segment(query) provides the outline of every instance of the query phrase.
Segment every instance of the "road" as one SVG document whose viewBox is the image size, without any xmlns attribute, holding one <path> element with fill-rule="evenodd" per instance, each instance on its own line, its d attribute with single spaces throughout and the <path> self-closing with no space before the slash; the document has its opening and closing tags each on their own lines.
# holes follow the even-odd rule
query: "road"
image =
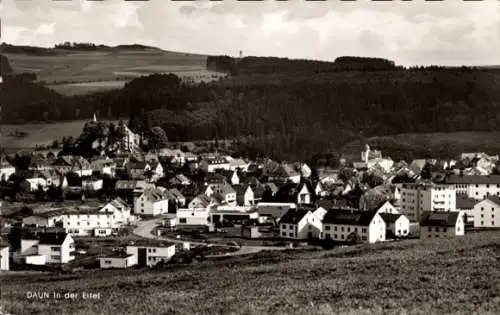
<svg viewBox="0 0 500 315">
<path fill-rule="evenodd" d="M 281 250 L 288 249 L 288 247 L 266 246 L 238 246 L 222 244 L 191 241 L 179 239 L 155 236 L 152 232 L 155 227 L 162 222 L 162 218 L 155 219 L 144 221 L 140 221 L 137 227 L 132 231 L 136 235 L 145 238 L 163 240 L 175 243 L 181 243 L 188 242 L 192 245 L 210 246 L 217 247 L 222 247 L 239 248 L 238 251 L 233 252 L 224 254 L 214 255 L 209 255 L 206 257 L 222 257 L 242 255 L 248 254 L 255 253 L 265 250 Z"/>
</svg>

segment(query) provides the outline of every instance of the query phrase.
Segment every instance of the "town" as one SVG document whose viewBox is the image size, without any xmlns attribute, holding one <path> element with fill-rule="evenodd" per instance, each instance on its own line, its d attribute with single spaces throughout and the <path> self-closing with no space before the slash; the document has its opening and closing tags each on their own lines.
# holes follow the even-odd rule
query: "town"
<svg viewBox="0 0 500 315">
<path fill-rule="evenodd" d="M 499 156 L 490 156 L 484 153 L 464 153 L 452 160 L 419 159 L 411 161 L 395 161 L 367 145 L 360 149 L 359 160 L 350 161 L 340 158 L 335 168 L 325 161 L 319 161 L 312 167 L 303 162 L 274 161 L 267 159 L 253 161 L 208 148 L 202 149 L 167 144 L 165 132 L 158 127 L 148 136 L 135 134 L 124 121 L 117 126 L 98 120 L 95 114 L 82 131 L 109 129 L 121 132 L 102 132 L 91 143 L 93 151 L 83 156 L 68 154 L 68 139 L 51 147 L 3 155 L 0 167 L 2 203 L 1 210 L 1 270 L 61 270 L 157 267 L 173 262 L 187 262 L 196 259 L 255 253 L 264 250 L 288 250 L 316 247 L 327 249 L 340 246 L 418 239 L 424 242 L 428 239 L 461 237 L 465 234 L 500 227 L 500 191 Z"/>
</svg>

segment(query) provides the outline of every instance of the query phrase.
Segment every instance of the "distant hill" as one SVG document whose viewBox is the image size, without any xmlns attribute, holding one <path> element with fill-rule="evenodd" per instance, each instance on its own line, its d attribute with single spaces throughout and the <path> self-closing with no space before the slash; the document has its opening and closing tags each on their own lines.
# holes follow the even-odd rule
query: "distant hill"
<svg viewBox="0 0 500 315">
<path fill-rule="evenodd" d="M 41 55 L 55 55 L 63 53 L 67 51 L 112 51 L 125 49 L 130 50 L 134 50 L 153 49 L 160 50 L 159 48 L 137 44 L 124 45 L 112 46 L 102 45 L 98 45 L 90 43 L 73 43 L 65 42 L 67 43 L 57 44 L 53 47 L 42 47 L 22 45 L 14 45 L 3 43 L 0 46 L 1 51 L 6 54 L 18 54 Z"/>
</svg>

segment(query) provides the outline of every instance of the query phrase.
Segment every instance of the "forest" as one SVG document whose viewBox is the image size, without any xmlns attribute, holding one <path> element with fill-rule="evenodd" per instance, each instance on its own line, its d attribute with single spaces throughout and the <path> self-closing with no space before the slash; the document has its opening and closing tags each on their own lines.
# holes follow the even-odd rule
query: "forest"
<svg viewBox="0 0 500 315">
<path fill-rule="evenodd" d="M 184 84 L 173 74 L 163 75 L 157 74 L 136 79 L 125 85 L 123 89 L 69 97 L 60 95 L 21 76 L 6 75 L 0 94 L 3 104 L 2 123 L 18 123 L 48 120 L 55 121 L 87 118 L 95 112 L 102 118 L 130 117 L 136 120 L 150 119 L 153 125 L 163 128 L 171 141 L 182 141 L 220 139 L 236 139 L 242 154 L 271 156 L 278 159 L 303 159 L 319 152 L 335 150 L 347 142 L 364 137 L 409 133 L 472 131 L 496 131 L 500 129 L 500 113 L 497 108 L 500 103 L 500 71 L 495 69 L 455 68 L 436 67 L 403 69 L 386 60 L 368 59 L 368 64 L 385 65 L 394 69 L 362 70 L 322 70 L 321 62 L 309 61 L 299 61 L 295 69 L 292 61 L 284 61 L 282 71 L 268 72 L 265 58 L 247 72 L 243 71 L 225 79 L 210 83 Z M 363 59 L 338 58 L 338 63 L 363 64 Z M 291 75 L 296 69 L 300 69 L 300 75 Z M 133 128 L 141 130 L 141 123 Z M 230 57 L 219 57 L 224 60 Z"/>
</svg>

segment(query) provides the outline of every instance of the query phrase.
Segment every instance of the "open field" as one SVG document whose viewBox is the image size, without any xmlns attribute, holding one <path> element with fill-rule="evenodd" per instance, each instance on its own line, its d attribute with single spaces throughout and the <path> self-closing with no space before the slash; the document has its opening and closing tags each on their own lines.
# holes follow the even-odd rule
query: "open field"
<svg viewBox="0 0 500 315">
<path fill-rule="evenodd" d="M 472 131 L 468 132 L 436 133 L 409 133 L 386 136 L 377 136 L 351 142 L 343 146 L 342 153 L 346 158 L 360 160 L 360 152 L 364 150 L 364 146 L 367 142 L 374 149 L 382 149 L 389 148 L 400 151 L 409 150 L 421 150 L 419 151 L 429 150 L 435 152 L 447 151 L 451 154 L 457 154 L 461 152 L 472 152 L 481 151 L 490 152 L 500 151 L 500 142 L 497 141 L 500 137 L 500 132 L 489 132 Z"/>
<path fill-rule="evenodd" d="M 156 73 L 173 73 L 185 79 L 189 78 L 196 81 L 203 80 L 210 80 L 221 74 L 206 69 L 206 56 L 165 51 L 153 48 L 137 49 L 130 50 L 124 49 L 109 51 L 84 51 L 80 52 L 59 50 L 57 55 L 31 55 L 18 53 L 14 54 L 10 53 L 5 54 L 9 60 L 14 72 L 29 72 L 37 74 L 37 81 L 46 83 L 51 88 L 62 94 L 73 95 L 119 88 L 126 82 L 136 77 Z M 72 84 L 74 83 L 86 83 L 84 84 Z"/>
<path fill-rule="evenodd" d="M 500 310 L 500 269 L 497 264 L 500 257 L 500 232 L 483 232 L 469 234 L 461 238 L 423 241 L 416 240 L 341 248 L 328 251 L 308 251 L 271 253 L 264 252 L 250 256 L 235 257 L 200 263 L 188 266 L 171 266 L 164 270 L 84 271 L 67 274 L 16 276 L 9 274 L 2 277 L 2 303 L 6 311 L 15 314 L 248 314 L 482 314 L 498 314 Z M 36 292 L 79 293 L 76 299 L 26 299 L 27 291 Z M 83 292 L 100 293 L 99 299 L 85 300 L 81 297 Z"/>
<path fill-rule="evenodd" d="M 0 146 L 4 148 L 13 148 L 18 149 L 29 148 L 33 148 L 37 145 L 51 145 L 54 139 L 61 140 L 64 136 L 66 137 L 71 136 L 75 138 L 81 134 L 85 123 L 89 121 L 90 119 L 52 123 L 32 123 L 20 125 L 10 125 L 6 124 L 0 125 Z M 13 134 L 16 131 L 21 133 L 26 131 L 27 135 L 23 137 L 19 137 Z M 113 120 L 112 122 L 118 122 L 119 120 Z"/>
</svg>

